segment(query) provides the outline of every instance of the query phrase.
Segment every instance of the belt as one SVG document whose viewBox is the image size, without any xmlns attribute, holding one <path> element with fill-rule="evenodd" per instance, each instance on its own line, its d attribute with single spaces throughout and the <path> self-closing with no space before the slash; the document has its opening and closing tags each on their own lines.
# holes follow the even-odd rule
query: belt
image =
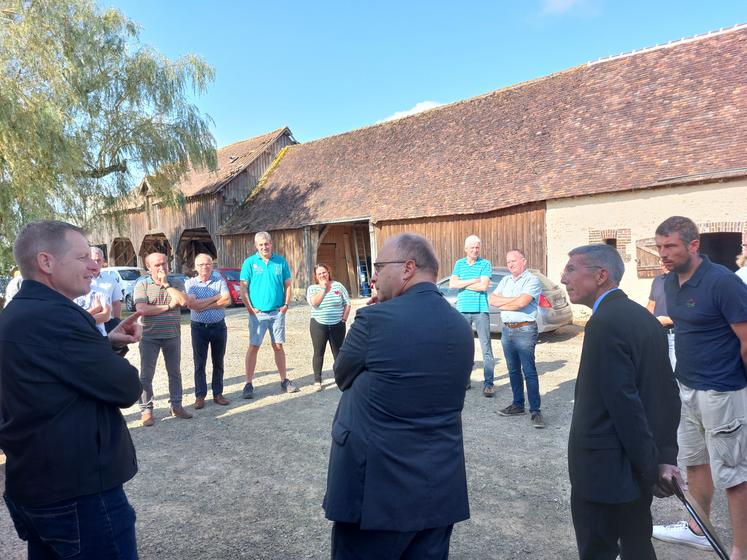
<svg viewBox="0 0 747 560">
<path fill-rule="evenodd" d="M 221 326 L 225 326 L 225 321 L 223 320 L 219 320 L 221 321 L 210 323 L 200 322 L 194 321 L 190 322 L 194 325 L 199 326 L 205 328 L 213 328 Z"/>
<path fill-rule="evenodd" d="M 502 323 L 509 328 L 513 329 L 518 328 L 525 326 L 531 325 L 535 323 L 535 321 L 522 321 L 524 322 Z"/>
</svg>

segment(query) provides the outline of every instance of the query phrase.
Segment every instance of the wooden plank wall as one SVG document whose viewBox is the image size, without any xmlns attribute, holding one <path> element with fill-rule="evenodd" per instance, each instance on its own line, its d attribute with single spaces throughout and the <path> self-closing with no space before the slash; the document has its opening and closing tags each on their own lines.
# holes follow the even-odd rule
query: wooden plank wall
<svg viewBox="0 0 747 560">
<path fill-rule="evenodd" d="M 163 233 L 172 245 L 172 251 L 176 253 L 182 233 L 185 229 L 206 228 L 221 255 L 222 249 L 217 231 L 246 198 L 282 148 L 292 143 L 289 135 L 283 135 L 262 154 L 246 169 L 234 178 L 219 192 L 188 198 L 183 206 L 175 207 L 156 205 L 147 197 L 143 208 L 127 212 L 119 222 L 110 218 L 104 219 L 99 227 L 94 228 L 90 237 L 92 244 L 106 244 L 109 249 L 114 238 L 120 237 L 129 238 L 135 249 L 136 254 L 139 254 L 145 235 Z M 180 263 L 174 263 L 177 270 Z"/>
<path fill-rule="evenodd" d="M 464 256 L 464 240 L 468 235 L 477 234 L 482 240 L 482 256 L 490 260 L 494 266 L 505 266 L 505 253 L 512 248 L 518 248 L 525 252 L 530 267 L 546 273 L 546 247 L 545 202 L 482 214 L 381 222 L 375 224 L 377 246 L 380 250 L 387 238 L 398 233 L 410 232 L 422 235 L 432 242 L 440 263 L 439 277 L 449 276 L 456 261 Z"/>
</svg>

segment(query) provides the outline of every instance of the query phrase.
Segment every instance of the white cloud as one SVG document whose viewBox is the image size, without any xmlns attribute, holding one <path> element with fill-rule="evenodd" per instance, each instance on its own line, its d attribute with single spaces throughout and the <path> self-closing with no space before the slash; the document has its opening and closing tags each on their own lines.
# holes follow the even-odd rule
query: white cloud
<svg viewBox="0 0 747 560">
<path fill-rule="evenodd" d="M 543 0 L 542 13 L 546 15 L 553 14 L 560 14 L 565 13 L 582 4 L 583 0 Z"/>
<path fill-rule="evenodd" d="M 376 124 L 398 119 L 419 113 L 442 105 L 441 103 L 433 101 L 423 101 L 417 103 L 415 106 L 408 110 L 402 111 L 398 111 L 386 118 L 377 122 Z"/>
</svg>

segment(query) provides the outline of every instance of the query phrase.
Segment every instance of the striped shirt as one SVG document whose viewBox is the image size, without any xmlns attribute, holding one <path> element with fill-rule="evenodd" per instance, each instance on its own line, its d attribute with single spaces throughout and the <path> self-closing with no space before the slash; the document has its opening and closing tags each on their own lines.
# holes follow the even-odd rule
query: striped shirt
<svg viewBox="0 0 747 560">
<path fill-rule="evenodd" d="M 482 292 L 466 289 L 460 289 L 457 296 L 456 309 L 463 313 L 488 313 L 489 309 L 487 291 Z M 491 278 L 492 272 L 492 267 L 490 261 L 479 257 L 471 266 L 465 257 L 455 263 L 452 275 L 458 277 L 459 280 L 470 280 L 483 277 Z"/>
<path fill-rule="evenodd" d="M 180 336 L 180 308 L 177 307 L 156 315 L 142 317 L 143 327 L 142 339 L 168 339 Z M 133 295 L 134 303 L 145 303 L 149 305 L 166 305 L 171 303 L 171 296 L 167 293 L 167 289 L 155 283 L 149 274 L 135 285 Z M 175 280 L 170 285 L 178 290 L 183 291 L 184 287 L 181 280 Z"/>
<path fill-rule="evenodd" d="M 339 323 L 342 319 L 345 306 L 349 305 L 350 301 L 349 295 L 343 284 L 333 280 L 330 291 L 324 297 L 318 307 L 312 307 L 311 317 L 321 324 L 326 325 L 333 325 Z M 319 293 L 325 291 L 323 287 L 317 284 L 312 284 L 307 290 L 307 300 L 311 306 L 311 297 Z"/>
<path fill-rule="evenodd" d="M 218 273 L 213 272 L 210 278 L 206 281 L 202 281 L 199 276 L 188 279 L 185 283 L 185 290 L 188 295 L 192 295 L 197 299 L 206 299 L 219 295 L 228 294 L 229 292 L 226 282 Z M 224 308 L 215 308 L 213 309 L 207 309 L 201 312 L 190 311 L 191 320 L 200 323 L 217 323 L 225 319 L 225 312 Z"/>
</svg>

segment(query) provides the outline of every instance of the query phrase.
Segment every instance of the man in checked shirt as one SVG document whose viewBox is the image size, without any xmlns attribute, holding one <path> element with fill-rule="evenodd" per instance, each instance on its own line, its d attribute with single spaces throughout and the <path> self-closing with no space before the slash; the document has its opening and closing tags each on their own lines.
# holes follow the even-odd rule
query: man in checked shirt
<svg viewBox="0 0 747 560">
<path fill-rule="evenodd" d="M 195 260 L 196 277 L 188 279 L 185 283 L 185 290 L 188 296 L 192 296 L 189 302 L 191 313 L 191 333 L 194 364 L 195 398 L 194 409 L 203 409 L 207 393 L 206 374 L 206 365 L 209 347 L 213 366 L 211 385 L 214 403 L 227 406 L 229 402 L 223 395 L 224 358 L 227 341 L 227 331 L 224 309 L 232 302 L 225 279 L 213 269 L 213 260 L 209 254 L 198 254 Z"/>
</svg>

